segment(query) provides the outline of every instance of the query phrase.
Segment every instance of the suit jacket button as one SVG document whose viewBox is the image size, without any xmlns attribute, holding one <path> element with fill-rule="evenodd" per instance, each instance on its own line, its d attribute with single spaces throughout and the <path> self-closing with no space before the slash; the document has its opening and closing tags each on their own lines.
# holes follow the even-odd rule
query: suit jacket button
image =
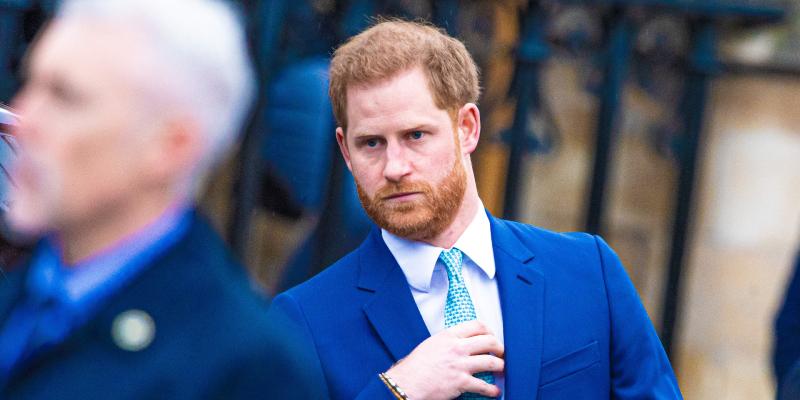
<svg viewBox="0 0 800 400">
<path fill-rule="evenodd" d="M 151 344 L 155 335 L 155 323 L 151 316 L 147 313 L 141 310 L 134 309 L 126 311 L 120 314 L 113 320 L 112 327 L 112 337 L 116 345 L 123 350 L 134 352 L 143 350 Z"/>
</svg>

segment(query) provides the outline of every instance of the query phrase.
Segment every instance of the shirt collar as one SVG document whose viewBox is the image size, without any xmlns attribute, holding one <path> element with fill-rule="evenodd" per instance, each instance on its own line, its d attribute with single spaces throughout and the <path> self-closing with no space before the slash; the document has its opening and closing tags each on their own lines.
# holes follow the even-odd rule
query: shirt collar
<svg viewBox="0 0 800 400">
<path fill-rule="evenodd" d="M 445 249 L 423 242 L 410 240 L 402 238 L 382 229 L 382 238 L 402 270 L 410 286 L 415 289 L 427 293 L 430 289 L 434 271 L 440 254 Z M 473 219 L 453 246 L 457 248 L 483 271 L 489 279 L 493 279 L 495 274 L 495 267 L 489 220 L 484 207 L 480 204 Z"/>
<path fill-rule="evenodd" d="M 491 225 L 485 210 L 481 204 L 473 220 L 465 231 L 457 241 L 454 246 L 460 250 L 480 268 L 486 275 L 489 279 L 493 279 L 495 275 L 495 265 L 491 233 Z"/>
<path fill-rule="evenodd" d="M 60 247 L 55 237 L 45 238 L 44 245 L 55 257 L 51 260 L 59 265 L 63 279 L 63 294 L 69 303 L 78 304 L 95 297 L 107 286 L 115 286 L 112 282 L 126 280 L 126 275 L 133 273 L 153 256 L 175 242 L 188 227 L 191 213 L 188 206 L 176 203 L 155 220 L 138 231 L 107 248 L 67 268 L 60 256 Z"/>
</svg>

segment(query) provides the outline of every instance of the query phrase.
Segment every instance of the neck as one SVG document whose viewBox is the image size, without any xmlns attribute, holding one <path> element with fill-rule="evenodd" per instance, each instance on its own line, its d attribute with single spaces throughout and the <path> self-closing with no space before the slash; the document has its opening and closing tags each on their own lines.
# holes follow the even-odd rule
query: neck
<svg viewBox="0 0 800 400">
<path fill-rule="evenodd" d="M 435 246 L 447 249 L 451 248 L 462 235 L 474 218 L 481 203 L 474 180 L 470 174 L 467 187 L 461 204 L 452 223 L 439 234 L 432 238 L 423 240 L 425 242 Z"/>
<path fill-rule="evenodd" d="M 166 195 L 154 195 L 147 197 L 139 197 L 128 200 L 123 204 L 116 204 L 112 207 L 106 207 L 104 211 L 97 212 L 82 222 L 71 224 L 68 228 L 60 229 L 57 233 L 63 252 L 62 257 L 67 265 L 73 265 L 112 246 L 155 221 L 166 212 L 169 207 L 176 203 L 175 199 Z"/>
</svg>

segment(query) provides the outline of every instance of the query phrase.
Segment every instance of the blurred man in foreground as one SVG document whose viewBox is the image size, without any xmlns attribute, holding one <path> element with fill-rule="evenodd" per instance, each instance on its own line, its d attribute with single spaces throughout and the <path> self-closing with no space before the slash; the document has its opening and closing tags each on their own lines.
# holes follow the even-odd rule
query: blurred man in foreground
<svg viewBox="0 0 800 400">
<path fill-rule="evenodd" d="M 317 399 L 303 368 L 303 352 L 286 339 L 291 335 L 272 326 L 266 318 L 266 302 L 252 291 L 244 270 L 232 260 L 218 237 L 193 209 L 193 193 L 205 174 L 235 140 L 254 88 L 242 29 L 233 12 L 223 2 L 208 0 L 68 0 L 37 42 L 28 57 L 26 82 L 11 105 L 21 115 L 16 133 L 21 153 L 13 171 L 15 183 L 8 221 L 18 233 L 39 239 L 29 262 L 0 276 L 0 398 L 119 399 L 270 398 Z"/>
<path fill-rule="evenodd" d="M 681 396 L 668 359 L 640 301 L 618 258 L 601 238 L 585 234 L 559 234 L 490 216 L 478 196 L 470 158 L 480 139 L 479 91 L 477 67 L 462 43 L 427 25 L 391 20 L 373 26 L 337 49 L 331 62 L 330 93 L 338 125 L 336 136 L 345 160 L 356 181 L 363 206 L 377 226 L 361 246 L 311 280 L 275 298 L 271 313 L 289 318 L 294 328 L 316 351 L 332 399 L 481 399 L 503 397 L 507 400 L 550 399 L 677 399 Z"/>
</svg>

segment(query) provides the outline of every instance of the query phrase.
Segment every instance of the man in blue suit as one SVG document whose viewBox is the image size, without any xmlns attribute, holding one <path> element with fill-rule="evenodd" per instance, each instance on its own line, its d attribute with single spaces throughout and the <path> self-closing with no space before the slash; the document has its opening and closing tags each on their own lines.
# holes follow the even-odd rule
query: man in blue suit
<svg viewBox="0 0 800 400">
<path fill-rule="evenodd" d="M 681 397 L 671 366 L 643 307 L 617 256 L 601 238 L 585 234 L 560 234 L 496 218 L 486 212 L 477 193 L 470 157 L 479 142 L 481 120 L 476 103 L 479 93 L 477 68 L 462 43 L 429 26 L 404 21 L 386 21 L 369 28 L 336 50 L 330 70 L 330 93 L 338 126 L 336 135 L 342 154 L 355 179 L 363 206 L 379 228 L 374 229 L 361 246 L 309 281 L 276 297 L 270 313 L 285 319 L 315 353 L 332 399 L 536 399 L 675 399 Z"/>
<path fill-rule="evenodd" d="M 220 398 L 319 399 L 307 361 L 313 361 L 288 332 L 267 320 L 267 301 L 254 292 L 244 270 L 229 255 L 219 237 L 193 209 L 193 192 L 209 169 L 233 143 L 253 92 L 253 80 L 242 29 L 233 11 L 220 1 L 204 0 L 68 0 L 35 45 L 29 57 L 27 82 L 12 103 L 21 118 L 13 130 L 20 148 L 12 175 L 15 184 L 7 217 L 15 232 L 39 239 L 29 260 L 7 271 L 0 270 L 0 399 L 195 399 Z"/>
</svg>

